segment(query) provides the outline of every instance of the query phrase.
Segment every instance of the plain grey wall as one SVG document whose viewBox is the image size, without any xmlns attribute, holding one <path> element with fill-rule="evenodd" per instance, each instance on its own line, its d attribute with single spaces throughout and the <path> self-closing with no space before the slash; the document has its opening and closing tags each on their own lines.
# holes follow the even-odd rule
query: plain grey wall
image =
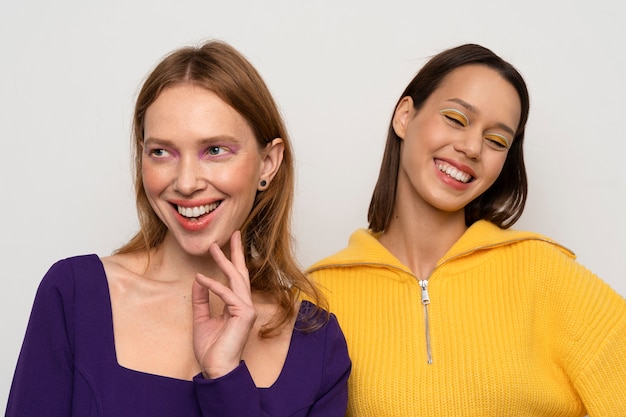
<svg viewBox="0 0 626 417">
<path fill-rule="evenodd" d="M 625 234 L 626 191 L 624 123 L 626 116 L 626 64 L 624 19 L 616 11 L 617 1 L 586 2 L 574 0 L 512 2 L 451 0 L 446 2 L 388 1 L 383 2 L 343 1 L 175 1 L 16 1 L 0 0 L 0 176 L 2 180 L 0 250 L 0 321 L 3 342 L 0 347 L 0 406 L 3 410 L 36 287 L 49 266 L 60 258 L 87 253 L 106 255 L 126 241 L 137 228 L 130 176 L 129 137 L 132 102 L 143 77 L 162 56 L 174 48 L 212 38 L 227 40 L 245 54 L 261 72 L 278 101 L 292 135 L 297 156 L 298 184 L 294 221 L 300 260 L 304 266 L 343 247 L 353 229 L 365 226 L 367 206 L 377 174 L 389 117 L 399 94 L 428 57 L 445 48 L 467 42 L 482 43 L 516 65 L 529 83 L 532 102 L 526 148 L 530 187 L 527 211 L 516 227 L 545 233 L 577 252 L 580 261 L 611 284 L 620 294 L 626 294 Z"/>
</svg>

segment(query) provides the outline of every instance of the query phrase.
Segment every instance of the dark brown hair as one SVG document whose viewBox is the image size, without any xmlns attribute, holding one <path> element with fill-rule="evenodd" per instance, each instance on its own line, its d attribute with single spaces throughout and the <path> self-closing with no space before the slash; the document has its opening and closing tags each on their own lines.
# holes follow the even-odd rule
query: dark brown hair
<svg viewBox="0 0 626 417">
<path fill-rule="evenodd" d="M 257 192 L 252 210 L 241 227 L 243 245 L 252 289 L 275 296 L 280 311 L 262 331 L 261 336 L 267 336 L 295 315 L 295 300 L 301 291 L 317 304 L 324 304 L 321 294 L 300 269 L 293 253 L 291 229 L 291 210 L 293 201 L 294 181 L 293 152 L 286 128 L 272 96 L 260 75 L 245 57 L 228 44 L 218 41 L 210 41 L 198 47 L 184 47 L 173 52 L 164 58 L 147 77 L 137 97 L 134 113 L 133 128 L 134 178 L 140 230 L 131 240 L 116 252 L 121 254 L 148 251 L 159 246 L 166 236 L 167 229 L 151 207 L 144 188 L 141 168 L 142 164 L 144 122 L 146 111 L 164 89 L 180 83 L 193 83 L 213 92 L 234 109 L 246 120 L 254 133 L 259 147 L 263 148 L 276 138 L 283 139 L 284 149 L 282 164 L 275 176 L 264 191 Z"/>
<path fill-rule="evenodd" d="M 432 93 L 440 86 L 444 78 L 455 69 L 468 65 L 484 65 L 496 71 L 516 89 L 521 103 L 521 114 L 512 145 L 508 152 L 507 157 L 500 175 L 491 187 L 465 207 L 465 219 L 468 226 L 481 219 L 489 220 L 503 229 L 513 225 L 520 217 L 524 208 L 527 196 L 527 178 L 523 155 L 523 139 L 529 111 L 529 96 L 525 82 L 519 72 L 510 64 L 486 48 L 475 44 L 465 44 L 442 52 L 432 57 L 410 82 L 398 101 L 396 107 L 404 97 L 411 96 L 415 110 L 419 110 Z M 390 121 L 385 149 L 377 183 L 374 190 L 368 213 L 369 228 L 374 232 L 383 232 L 389 224 L 394 208 L 400 160 L 401 140 L 396 134 Z"/>
</svg>

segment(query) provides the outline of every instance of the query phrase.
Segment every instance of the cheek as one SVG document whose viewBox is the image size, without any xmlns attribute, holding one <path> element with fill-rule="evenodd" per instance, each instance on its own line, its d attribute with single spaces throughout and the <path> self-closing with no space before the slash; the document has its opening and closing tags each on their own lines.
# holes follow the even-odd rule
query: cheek
<svg viewBox="0 0 626 417">
<path fill-rule="evenodd" d="M 257 170 L 251 169 L 247 169 L 245 173 L 240 171 L 240 175 L 236 175 L 235 178 L 230 177 L 230 183 L 232 187 L 233 192 L 240 194 L 243 199 L 250 203 L 254 200 L 258 187 L 259 175 Z"/>
<path fill-rule="evenodd" d="M 425 137 L 421 135 L 414 135 L 409 137 L 402 142 L 400 150 L 400 162 L 408 172 L 413 172 L 418 170 L 425 165 L 425 161 L 428 159 L 432 152 L 431 146 L 425 141 Z"/>
<path fill-rule="evenodd" d="M 430 153 L 444 146 L 450 138 L 450 134 L 442 130 L 436 121 L 430 120 L 424 120 L 418 124 L 416 123 L 412 124 L 410 129 L 407 133 L 407 137 L 404 141 L 406 147 L 413 149 L 415 153 L 419 154 Z"/>
<path fill-rule="evenodd" d="M 504 164 L 506 160 L 506 154 L 501 154 L 499 155 L 495 155 L 489 160 L 487 164 L 488 168 L 485 173 L 487 174 L 490 179 L 490 183 L 493 184 L 497 179 L 502 171 Z"/>
<path fill-rule="evenodd" d="M 150 164 L 142 163 L 142 180 L 145 191 L 149 198 L 154 195 L 159 193 L 164 187 L 165 180 L 162 172 L 158 169 L 149 165 Z"/>
</svg>

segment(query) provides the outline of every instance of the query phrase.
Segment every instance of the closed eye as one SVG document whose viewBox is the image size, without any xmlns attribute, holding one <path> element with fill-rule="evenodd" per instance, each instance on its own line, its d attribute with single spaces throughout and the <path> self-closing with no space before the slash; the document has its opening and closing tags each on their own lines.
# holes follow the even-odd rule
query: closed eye
<svg viewBox="0 0 626 417">
<path fill-rule="evenodd" d="M 451 123 L 463 127 L 469 126 L 469 118 L 462 112 L 456 109 L 452 108 L 447 108 L 440 110 L 440 114 L 443 115 L 446 120 Z"/>
<path fill-rule="evenodd" d="M 488 142 L 490 144 L 496 148 L 501 149 L 509 149 L 510 147 L 510 143 L 508 139 L 504 136 L 496 133 L 490 133 L 485 136 L 485 138 Z"/>
</svg>

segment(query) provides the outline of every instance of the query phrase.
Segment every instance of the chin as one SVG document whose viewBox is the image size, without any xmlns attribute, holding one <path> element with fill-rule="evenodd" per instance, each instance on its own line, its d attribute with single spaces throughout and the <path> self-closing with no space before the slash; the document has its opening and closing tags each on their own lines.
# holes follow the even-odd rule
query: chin
<svg viewBox="0 0 626 417">
<path fill-rule="evenodd" d="M 191 241 L 187 240 L 181 241 L 177 241 L 180 248 L 183 252 L 190 256 L 198 257 L 205 256 L 209 254 L 209 246 L 215 241 L 208 239 L 200 239 L 202 240 Z"/>
<path fill-rule="evenodd" d="M 193 247 L 191 248 L 187 247 L 183 247 L 184 253 L 185 251 L 188 255 L 195 256 L 201 256 L 205 255 L 209 253 L 209 246 L 205 246 L 207 247 Z"/>
</svg>

